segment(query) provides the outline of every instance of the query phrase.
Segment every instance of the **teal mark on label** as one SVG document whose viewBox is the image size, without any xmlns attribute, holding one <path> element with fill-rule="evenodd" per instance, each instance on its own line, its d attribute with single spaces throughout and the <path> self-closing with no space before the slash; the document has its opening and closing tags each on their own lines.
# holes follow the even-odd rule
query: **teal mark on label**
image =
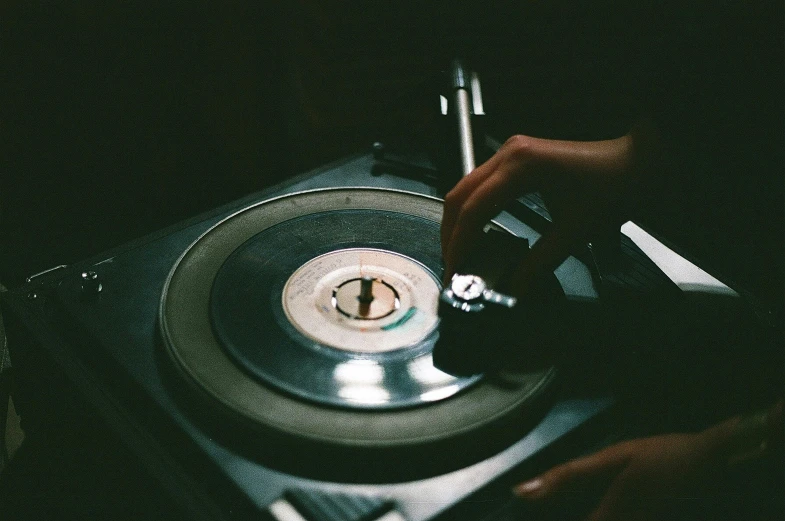
<svg viewBox="0 0 785 521">
<path fill-rule="evenodd" d="M 405 323 L 416 313 L 417 309 L 416 307 L 410 307 L 407 311 L 400 319 L 392 323 L 382 327 L 381 329 L 386 331 L 397 328 Z"/>
</svg>

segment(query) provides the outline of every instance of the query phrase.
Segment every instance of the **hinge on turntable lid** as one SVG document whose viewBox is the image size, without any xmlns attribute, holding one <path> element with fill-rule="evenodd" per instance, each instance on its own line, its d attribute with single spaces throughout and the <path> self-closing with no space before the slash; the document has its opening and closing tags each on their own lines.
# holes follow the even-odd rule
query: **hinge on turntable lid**
<svg viewBox="0 0 785 521">
<path fill-rule="evenodd" d="M 61 264 L 34 274 L 27 277 L 25 281 L 28 284 L 41 281 L 46 279 L 56 273 L 60 272 L 68 267 L 67 265 Z"/>
<path fill-rule="evenodd" d="M 58 279 L 69 266 L 61 264 L 34 274 L 29 276 L 25 279 L 25 283 L 22 287 L 27 293 L 28 298 L 39 302 L 43 302 L 42 295 L 47 292 L 44 289 L 49 283 Z"/>
</svg>

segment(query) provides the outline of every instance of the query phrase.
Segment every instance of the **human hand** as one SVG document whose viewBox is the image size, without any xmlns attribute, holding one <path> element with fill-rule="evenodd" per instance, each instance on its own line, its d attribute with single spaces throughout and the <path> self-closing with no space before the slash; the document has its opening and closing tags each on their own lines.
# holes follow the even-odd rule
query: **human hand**
<svg viewBox="0 0 785 521">
<path fill-rule="evenodd" d="M 575 241 L 614 220 L 613 211 L 633 170 L 633 132 L 618 139 L 590 142 L 549 140 L 517 135 L 511 138 L 485 163 L 466 176 L 446 195 L 441 233 L 441 241 L 445 267 L 445 282 L 460 268 L 472 245 L 481 234 L 485 225 L 510 201 L 528 192 L 539 191 L 544 196 L 555 223 L 535 244 L 518 269 L 507 290 L 518 295 L 523 294 L 534 279 L 554 269 L 564 260 Z"/>
<path fill-rule="evenodd" d="M 513 492 L 522 499 L 534 502 L 541 506 L 556 505 L 576 495 L 586 500 L 589 495 L 597 499 L 586 520 L 591 521 L 659 521 L 673 518 L 674 513 L 684 513 L 695 499 L 712 497 L 711 487 L 718 482 L 721 471 L 727 467 L 729 453 L 738 419 L 733 419 L 699 433 L 663 435 L 627 441 L 609 447 L 594 454 L 562 464 L 527 482 L 518 485 Z"/>
</svg>

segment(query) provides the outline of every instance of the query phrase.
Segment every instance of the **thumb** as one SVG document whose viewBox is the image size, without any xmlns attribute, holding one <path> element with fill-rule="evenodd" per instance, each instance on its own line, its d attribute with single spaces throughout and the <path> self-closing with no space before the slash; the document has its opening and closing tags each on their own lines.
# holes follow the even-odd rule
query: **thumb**
<svg viewBox="0 0 785 521">
<path fill-rule="evenodd" d="M 568 256 L 575 240 L 575 235 L 571 228 L 562 223 L 554 223 L 532 246 L 528 253 L 518 263 L 504 289 L 517 296 L 524 296 L 538 284 L 546 275 L 552 273 Z"/>
<path fill-rule="evenodd" d="M 585 491 L 587 489 L 606 488 L 617 474 L 624 468 L 629 460 L 629 452 L 625 444 L 619 444 L 582 458 L 576 459 L 555 467 L 535 478 L 518 485 L 513 489 L 513 493 L 519 497 L 532 500 L 551 499 L 565 493 Z"/>
</svg>

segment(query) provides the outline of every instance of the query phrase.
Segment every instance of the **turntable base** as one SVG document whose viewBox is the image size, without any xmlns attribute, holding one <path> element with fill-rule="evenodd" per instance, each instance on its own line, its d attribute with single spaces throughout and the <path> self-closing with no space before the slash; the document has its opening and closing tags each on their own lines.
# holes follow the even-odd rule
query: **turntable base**
<svg viewBox="0 0 785 521">
<path fill-rule="evenodd" d="M 464 505 L 464 499 L 488 486 L 495 501 L 508 499 L 511 482 L 532 471 L 525 463 L 554 452 L 552 458 L 563 460 L 593 441 L 589 421 L 608 408 L 611 400 L 553 385 L 549 371 L 509 382 L 470 378 L 453 382 L 465 386 L 451 396 L 432 400 L 422 399 L 423 390 L 401 394 L 421 401 L 393 404 L 319 401 L 299 393 L 259 371 L 253 351 L 264 352 L 266 336 L 247 344 L 228 321 L 235 312 L 241 323 L 264 324 L 292 342 L 298 356 L 319 343 L 319 351 L 342 363 L 391 366 L 396 358 L 426 360 L 433 333 L 425 320 L 410 339 L 398 339 L 376 351 L 360 341 L 331 345 L 335 334 L 315 331 L 307 318 L 287 319 L 283 288 L 311 276 L 297 270 L 314 271 L 313 259 L 330 252 L 358 249 L 375 257 L 378 251 L 413 264 L 437 286 L 441 275 L 438 252 L 418 246 L 414 252 L 392 247 L 429 241 L 432 235 L 403 233 L 410 240 L 378 245 L 360 241 L 306 248 L 302 258 L 283 255 L 289 266 L 277 277 L 271 296 L 279 312 L 262 320 L 251 305 L 265 294 L 241 283 L 238 295 L 248 289 L 245 303 L 221 318 L 214 311 L 237 286 L 235 277 L 251 266 L 238 258 L 256 253 L 253 237 L 277 226 L 256 222 L 266 204 L 285 205 L 272 213 L 280 224 L 290 219 L 314 220 L 325 208 L 324 193 L 308 203 L 295 193 L 324 188 L 368 186 L 333 191 L 336 217 L 369 211 L 379 217 L 406 215 L 404 229 L 416 222 L 426 229 L 437 229 L 440 211 L 435 188 L 418 180 L 387 174 L 370 154 L 355 156 L 90 259 L 31 278 L 29 284 L 3 295 L 4 317 L 15 346 L 20 379 L 45 358 L 53 368 L 44 381 L 21 386 L 28 390 L 53 389 L 48 395 L 72 395 L 79 418 L 106 439 L 105 447 L 121 444 L 147 478 L 144 488 L 133 483 L 122 485 L 136 491 L 154 487 L 189 518 L 210 520 L 270 518 L 270 507 L 282 498 L 332 502 L 346 520 L 359 504 L 386 504 L 408 521 L 430 521 Z M 568 298 L 595 299 L 589 272 L 577 259 L 570 259 L 555 273 Z M 500 215 L 498 225 L 532 241 L 537 232 L 508 214 Z M 229 392 L 229 399 L 207 385 L 229 381 L 215 377 L 223 370 L 244 392 Z M 373 259 L 374 275 L 396 288 L 406 280 L 387 279 L 388 263 Z M 493 409 L 447 412 L 472 396 Z M 378 370 L 347 372 L 337 371 L 346 379 L 354 373 L 366 384 L 377 378 Z M 324 276 L 328 285 L 345 283 L 340 267 Z M 208 346 L 181 346 L 180 340 L 193 334 Z M 362 317 L 359 302 L 355 311 L 340 293 L 342 311 Z M 189 295 L 199 298 L 200 309 L 179 308 L 180 300 L 190 301 Z M 235 235 L 223 233 L 223 224 L 244 222 Z M 197 362 L 200 353 L 218 365 L 212 372 Z M 84 272 L 93 272 L 100 287 L 83 283 Z M 468 506 L 492 508 L 500 503 L 483 501 Z M 384 312 L 368 311 L 373 320 L 385 321 Z M 288 313 L 295 316 L 302 302 L 294 302 Z M 486 517 L 457 513 L 457 520 Z M 402 310 L 405 290 L 397 289 Z M 414 316 L 399 327 L 416 325 Z M 197 257 L 204 252 L 210 270 Z M 334 466 L 363 473 L 340 472 Z M 169 333 L 176 344 L 163 341 Z M 383 379 L 385 390 L 396 390 Z M 309 521 L 326 519 L 308 514 Z M 421 299 L 412 288 L 412 301 Z M 317 241 L 316 233 L 303 238 Z"/>
</svg>

